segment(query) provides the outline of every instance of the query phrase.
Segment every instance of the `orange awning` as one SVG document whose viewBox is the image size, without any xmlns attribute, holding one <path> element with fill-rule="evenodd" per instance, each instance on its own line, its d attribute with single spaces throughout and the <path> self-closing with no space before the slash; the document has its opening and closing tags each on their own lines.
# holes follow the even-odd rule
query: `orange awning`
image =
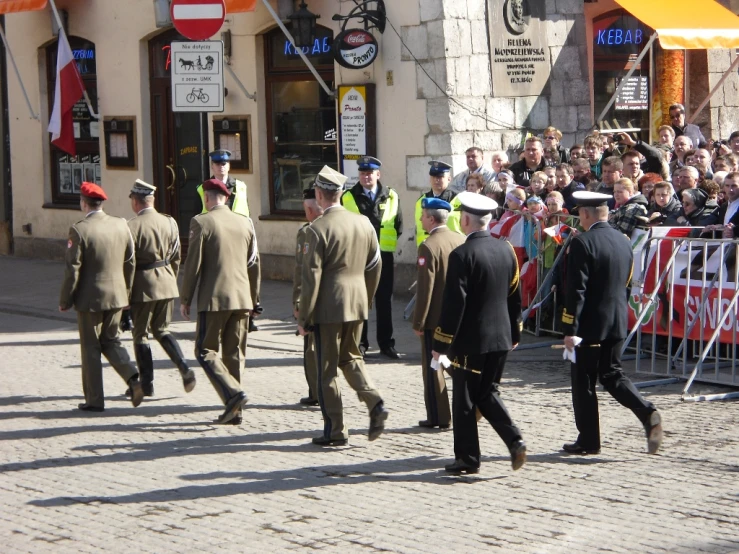
<svg viewBox="0 0 739 554">
<path fill-rule="evenodd" d="M 233 13 L 246 12 L 251 12 L 256 10 L 256 4 L 257 0 L 225 0 L 227 14 Z"/>
<path fill-rule="evenodd" d="M 47 4 L 47 0 L 0 0 L 0 15 L 19 12 L 40 10 L 45 8 Z"/>
<path fill-rule="evenodd" d="M 616 0 L 621 6 L 642 22 L 656 31 L 662 48 L 669 49 L 728 49 L 739 48 L 739 17 L 713 0 L 653 0 Z"/>
</svg>

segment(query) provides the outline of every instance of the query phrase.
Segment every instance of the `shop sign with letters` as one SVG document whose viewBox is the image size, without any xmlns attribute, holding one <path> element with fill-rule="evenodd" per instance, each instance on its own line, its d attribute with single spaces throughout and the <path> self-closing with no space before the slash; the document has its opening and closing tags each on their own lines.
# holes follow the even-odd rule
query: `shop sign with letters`
<svg viewBox="0 0 739 554">
<path fill-rule="evenodd" d="M 339 64 L 350 69 L 362 69 L 372 64 L 375 60 L 379 52 L 378 44 L 374 36 L 367 31 L 359 29 L 346 29 L 339 34 L 334 41 L 334 57 Z"/>
</svg>

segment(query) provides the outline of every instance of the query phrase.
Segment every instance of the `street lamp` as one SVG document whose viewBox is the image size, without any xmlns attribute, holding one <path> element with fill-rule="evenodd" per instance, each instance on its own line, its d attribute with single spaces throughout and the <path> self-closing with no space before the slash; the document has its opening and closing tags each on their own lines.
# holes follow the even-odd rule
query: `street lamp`
<svg viewBox="0 0 739 554">
<path fill-rule="evenodd" d="M 316 21 L 321 15 L 316 15 L 309 11 L 304 0 L 302 0 L 298 10 L 287 18 L 291 21 L 291 33 L 295 41 L 294 47 L 298 48 L 312 47 L 315 39 Z"/>
<path fill-rule="evenodd" d="M 153 0 L 156 26 L 158 28 L 171 27 L 172 23 L 170 13 L 170 0 Z"/>
</svg>

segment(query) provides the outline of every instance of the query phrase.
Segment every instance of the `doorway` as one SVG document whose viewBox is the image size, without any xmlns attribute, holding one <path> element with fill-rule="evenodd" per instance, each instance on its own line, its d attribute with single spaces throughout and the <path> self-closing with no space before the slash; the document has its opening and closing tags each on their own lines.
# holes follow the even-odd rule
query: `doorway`
<svg viewBox="0 0 739 554">
<path fill-rule="evenodd" d="M 155 37 L 149 43 L 151 112 L 154 183 L 157 187 L 158 210 L 171 215 L 178 222 L 184 257 L 186 253 L 190 219 L 201 212 L 202 206 L 196 188 L 209 176 L 207 113 L 173 112 L 171 104 L 171 67 L 170 46 L 173 41 L 188 40 L 173 29 Z"/>
</svg>

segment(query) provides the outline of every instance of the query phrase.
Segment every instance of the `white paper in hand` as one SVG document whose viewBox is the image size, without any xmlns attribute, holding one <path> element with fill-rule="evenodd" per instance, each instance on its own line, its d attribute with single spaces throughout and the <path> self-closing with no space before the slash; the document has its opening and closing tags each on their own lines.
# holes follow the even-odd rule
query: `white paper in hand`
<svg viewBox="0 0 739 554">
<path fill-rule="evenodd" d="M 437 371 L 442 367 L 446 369 L 451 366 L 451 362 L 446 355 L 440 355 L 438 360 L 431 360 L 431 368 Z"/>
<path fill-rule="evenodd" d="M 563 359 L 568 360 L 575 364 L 576 361 L 576 353 L 574 349 L 572 350 L 565 348 L 563 351 Z M 581 343 L 583 339 L 579 337 L 573 337 L 573 341 L 576 347 Z"/>
</svg>

